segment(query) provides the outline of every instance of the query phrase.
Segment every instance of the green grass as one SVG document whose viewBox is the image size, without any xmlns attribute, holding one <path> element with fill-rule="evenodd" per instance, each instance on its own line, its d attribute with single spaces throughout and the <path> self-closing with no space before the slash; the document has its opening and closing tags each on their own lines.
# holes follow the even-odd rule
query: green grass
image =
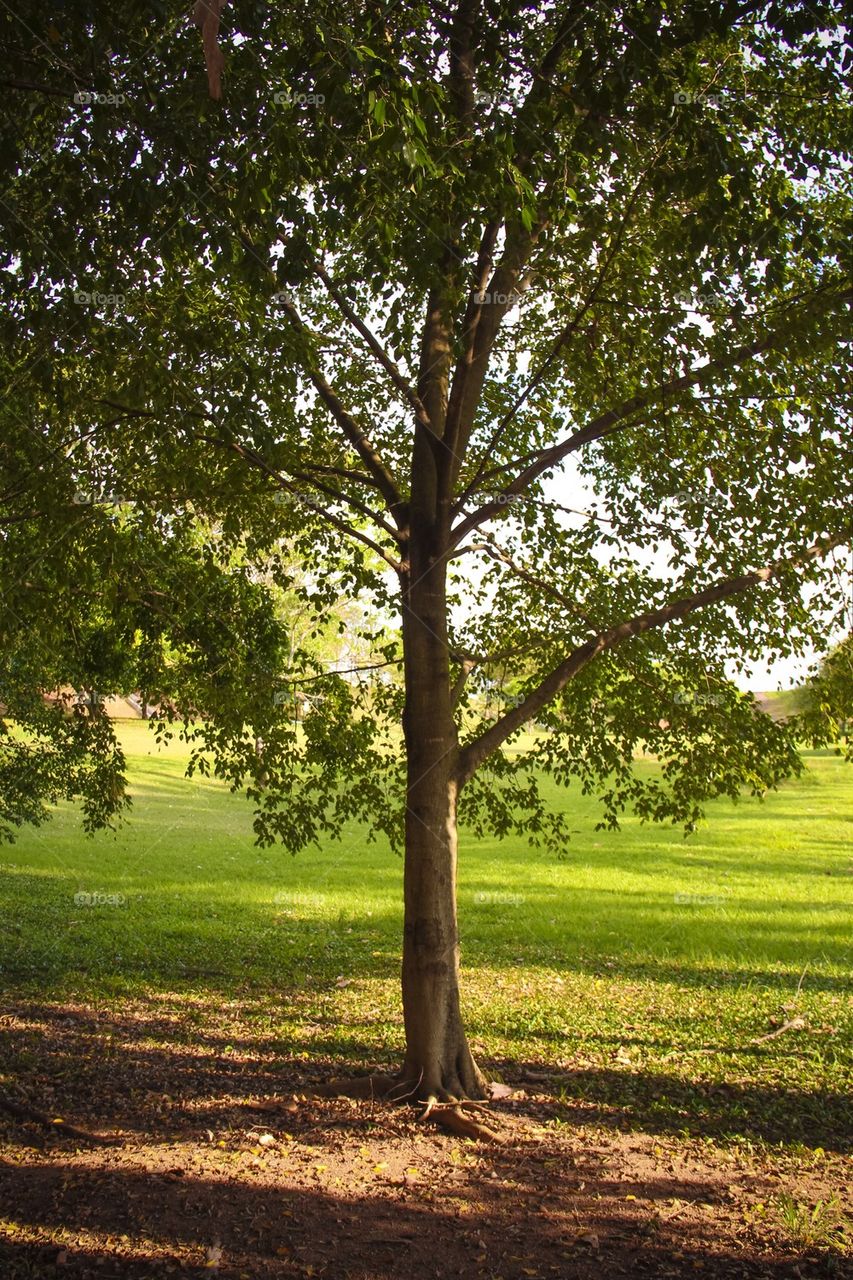
<svg viewBox="0 0 853 1280">
<path fill-rule="evenodd" d="M 515 841 L 461 840 L 460 901 L 466 1018 L 476 1049 L 495 1071 L 553 1073 L 568 1118 L 580 1109 L 605 1122 L 743 1141 L 782 1142 L 836 1149 L 851 1139 L 844 1048 L 850 1041 L 845 976 L 848 972 L 853 859 L 853 770 L 832 754 L 812 753 L 807 774 L 765 801 L 713 805 L 705 828 L 686 841 L 678 829 L 649 827 L 627 818 L 620 833 L 595 832 L 596 805 L 572 792 L 553 790 L 553 801 L 569 812 L 574 835 L 562 861 Z M 128 723 L 121 727 L 136 805 L 120 833 L 86 838 L 70 808 L 0 852 L 0 981 L 12 999 L 86 999 L 114 1007 L 126 1000 L 156 999 L 175 1008 L 189 1037 L 196 1022 L 216 1017 L 225 1037 L 232 1006 L 252 1022 L 259 1046 L 286 1055 L 375 1063 L 394 1060 L 401 1048 L 398 984 L 402 862 L 355 826 L 337 843 L 298 855 L 254 848 L 248 804 L 216 781 L 184 779 L 184 748 L 159 751 L 143 725 Z M 79 893 L 113 896 L 99 906 L 74 902 Z M 760 1040 L 786 1021 L 804 1020 L 771 1040 Z"/>
</svg>

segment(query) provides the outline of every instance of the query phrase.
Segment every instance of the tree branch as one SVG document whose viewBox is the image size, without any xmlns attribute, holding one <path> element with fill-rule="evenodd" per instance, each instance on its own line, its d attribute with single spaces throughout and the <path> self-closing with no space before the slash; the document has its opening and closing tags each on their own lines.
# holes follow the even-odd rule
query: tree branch
<svg viewBox="0 0 853 1280">
<path fill-rule="evenodd" d="M 415 390 L 403 376 L 380 342 L 345 299 L 321 263 L 313 262 L 313 270 L 322 282 L 344 316 L 364 340 L 378 362 L 389 375 L 394 385 L 412 409 L 419 424 L 429 430 L 430 424 L 426 409 Z"/>
<path fill-rule="evenodd" d="M 451 26 L 449 44 L 449 73 L 448 80 L 454 112 L 461 136 L 468 136 L 472 133 L 474 106 L 474 61 L 475 25 L 480 7 L 479 0 L 459 0 Z"/>
<path fill-rule="evenodd" d="M 460 671 L 451 688 L 450 695 L 450 704 L 453 711 L 457 708 L 460 701 L 469 676 L 471 672 L 477 664 L 475 660 L 467 657 L 460 657 Z"/>
<path fill-rule="evenodd" d="M 298 676 L 284 681 L 285 684 L 301 685 L 329 678 L 336 675 L 360 674 L 364 672 L 369 672 L 393 666 L 398 667 L 402 665 L 402 658 L 379 662 L 349 668 L 331 669 L 329 671 L 308 676 Z"/>
<path fill-rule="evenodd" d="M 539 385 L 558 356 L 573 337 L 604 285 L 609 271 L 622 246 L 623 241 L 646 181 L 662 156 L 675 129 L 674 124 L 665 134 L 663 140 L 635 183 L 610 246 L 601 263 L 592 285 L 583 301 L 558 335 L 546 356 L 527 385 L 497 425 L 485 450 L 476 474 L 454 506 L 454 514 L 463 509 L 468 497 L 475 491 L 482 477 L 487 459 L 491 456 L 505 430 L 535 389 Z"/>
<path fill-rule="evenodd" d="M 459 267 L 465 267 L 457 247 L 468 214 L 454 203 L 449 207 L 436 274 L 437 283 L 430 291 L 427 301 L 427 313 L 421 341 L 417 392 L 426 409 L 429 424 L 423 437 L 416 440 L 413 458 L 413 479 L 419 478 L 417 499 L 419 506 L 435 515 L 442 504 L 446 520 L 453 459 L 446 437 L 447 416 L 452 348 L 452 306 L 458 283 Z M 455 7 L 449 15 L 447 85 L 451 110 L 450 130 L 453 146 L 469 143 L 473 135 L 474 79 L 474 55 L 480 0 L 457 0 Z"/>
<path fill-rule="evenodd" d="M 395 479 L 368 437 L 347 411 L 324 376 L 317 370 L 304 365 L 305 371 L 320 397 L 372 476 L 399 529 L 405 525 L 405 504 Z M 293 305 L 287 299 L 281 299 L 281 306 L 294 328 L 301 333 L 306 331 L 306 326 Z"/>
<path fill-rule="evenodd" d="M 331 465 L 311 464 L 303 464 L 303 472 L 332 476 L 375 487 L 374 479 L 365 473 Z"/>
<path fill-rule="evenodd" d="M 263 472 L 282 490 L 293 494 L 298 498 L 304 500 L 304 496 L 295 485 L 285 479 L 259 455 L 252 450 L 234 441 L 225 441 L 211 436 L 198 436 L 202 439 L 234 452 L 250 465 Z M 401 563 L 393 558 L 373 539 L 366 534 L 350 525 L 332 512 L 316 503 L 312 503 L 310 507 L 337 529 L 367 546 L 383 559 L 398 574 L 402 568 Z M 395 532 L 365 507 L 354 499 L 346 498 L 344 500 L 360 510 L 379 526 L 393 536 L 397 536 Z M 317 485 L 336 498 L 344 497 L 323 486 Z"/>
<path fill-rule="evenodd" d="M 313 486 L 332 500 L 342 502 L 361 514 L 397 542 L 402 542 L 402 536 L 400 532 L 378 516 L 367 505 L 351 495 L 342 493 L 305 472 L 289 469 L 292 478 Z M 303 498 L 306 502 L 311 501 Z"/>
<path fill-rule="evenodd" d="M 0 87 L 9 88 L 27 92 L 36 92 L 51 96 L 72 99 L 78 90 L 74 87 L 65 87 L 53 86 L 43 83 L 16 78 L 2 78 L 0 82 Z"/>
<path fill-rule="evenodd" d="M 501 259 L 484 288 L 482 282 L 490 263 L 491 250 L 497 237 L 499 224 L 492 222 L 485 229 L 478 267 L 478 286 L 470 296 L 463 325 L 464 350 L 454 369 L 445 423 L 444 436 L 449 458 L 448 494 L 452 489 L 464 459 L 489 366 L 491 355 L 504 318 L 520 298 L 525 286 L 522 277 L 535 244 L 545 225 L 541 220 L 529 232 L 519 225 L 508 240 Z M 483 252 L 488 246 L 488 258 Z"/>
<path fill-rule="evenodd" d="M 486 539 L 485 550 L 490 557 L 506 565 L 512 572 L 542 593 L 552 597 L 566 609 L 574 613 L 590 626 L 596 625 L 582 609 L 555 586 L 553 582 L 548 582 L 517 562 L 505 551 L 485 535 Z"/>
<path fill-rule="evenodd" d="M 460 787 L 471 777 L 478 767 L 514 733 L 535 716 L 586 666 L 603 651 L 611 649 L 649 630 L 685 617 L 702 608 L 719 602 L 769 580 L 787 569 L 800 566 L 826 554 L 835 547 L 844 544 L 845 539 L 817 543 L 795 559 L 779 561 L 756 571 L 719 581 L 706 588 L 600 632 L 575 650 L 533 689 L 519 706 L 511 709 L 479 737 L 467 745 L 460 753 L 457 776 Z"/>
<path fill-rule="evenodd" d="M 588 444 L 632 425 L 638 414 L 653 405 L 664 403 L 697 386 L 701 386 L 711 377 L 744 364 L 767 351 L 784 348 L 795 329 L 789 323 L 784 329 L 776 328 L 763 336 L 662 385 L 643 391 L 601 414 L 576 433 L 552 446 L 521 457 L 486 474 L 484 480 L 520 466 L 524 469 L 490 501 L 456 525 L 451 536 L 454 545 L 497 513 L 505 512 L 509 504 L 508 499 L 527 490 L 539 477 Z M 832 302 L 845 303 L 853 298 L 853 288 L 835 295 Z"/>
</svg>

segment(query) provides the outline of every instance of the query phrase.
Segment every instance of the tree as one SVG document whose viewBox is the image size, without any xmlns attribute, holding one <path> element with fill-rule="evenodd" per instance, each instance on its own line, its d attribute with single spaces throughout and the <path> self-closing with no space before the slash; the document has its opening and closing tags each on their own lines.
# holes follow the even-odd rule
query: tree
<svg viewBox="0 0 853 1280">
<path fill-rule="evenodd" d="M 836 751 L 842 753 L 841 740 L 845 744 L 844 751 L 848 759 L 853 759 L 853 637 L 852 633 L 830 651 L 798 692 L 795 732 L 808 742 L 818 746 L 827 742 L 837 742 Z"/>
<path fill-rule="evenodd" d="M 6 12 L 2 40 L 9 114 L 0 145 L 6 169 L 7 508 L 1 545 L 16 618 L 28 620 L 45 577 L 60 579 L 70 541 L 114 617 L 132 606 L 110 558 L 122 546 L 151 603 L 163 577 L 175 591 L 158 624 L 186 657 L 180 671 L 159 659 L 149 684 L 171 680 L 176 708 L 190 718 L 201 710 L 198 759 L 256 797 L 258 838 L 297 848 L 355 814 L 404 843 L 403 1005 L 406 1045 L 399 1092 L 445 1100 L 482 1096 L 485 1083 L 467 1045 L 460 1010 L 456 901 L 457 821 L 562 847 L 568 836 L 536 790 L 541 771 L 600 795 L 607 825 L 628 805 L 645 818 L 695 825 L 709 797 L 763 791 L 800 767 L 791 729 L 773 723 L 727 678 L 728 664 L 825 645 L 842 616 L 844 583 L 834 555 L 850 541 L 853 476 L 849 423 L 849 49 L 837 4 L 754 3 L 588 6 L 482 2 L 367 7 L 336 0 L 278 10 L 234 2 L 221 13 L 222 99 L 211 98 L 199 35 L 172 3 L 130 12 L 70 2 L 59 12 L 37 2 L 26 24 Z M 213 545 L 283 580 L 282 539 L 305 560 L 318 615 L 342 592 L 365 604 L 376 663 L 402 664 L 403 683 L 322 673 L 324 704 L 297 735 L 271 697 L 267 672 L 281 637 L 257 579 L 235 576 Z M 130 516 L 116 503 L 72 511 L 68 499 L 82 484 L 133 499 Z M 637 776 L 631 764 L 640 747 L 661 758 L 658 777 Z M 74 651 L 73 618 L 53 621 L 57 653 Z M 484 717 L 480 689 L 504 690 L 501 713 Z M 45 547 L 35 574 L 23 572 L 33 536 Z M 148 608 L 135 608 L 135 635 L 152 631 Z M 214 22 L 204 33 L 208 64 L 216 64 Z M 264 738 L 262 787 L 253 740 Z M 231 601 L 213 626 L 211 600 Z M 589 495 L 577 509 L 572 474 Z"/>
</svg>

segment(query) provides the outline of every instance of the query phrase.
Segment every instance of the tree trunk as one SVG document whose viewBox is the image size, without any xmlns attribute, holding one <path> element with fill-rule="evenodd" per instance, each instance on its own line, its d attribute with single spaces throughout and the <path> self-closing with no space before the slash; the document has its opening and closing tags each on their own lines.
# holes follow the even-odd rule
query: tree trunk
<svg viewBox="0 0 853 1280">
<path fill-rule="evenodd" d="M 459 1001 L 459 954 L 456 903 L 457 833 L 456 822 L 458 740 L 451 704 L 446 626 L 445 569 L 442 557 L 412 555 L 410 583 L 404 591 L 403 624 L 406 684 L 404 727 L 408 774 L 405 846 L 402 988 L 406 1046 L 401 1085 L 421 1099 L 483 1098 L 486 1083 L 471 1055 L 462 1022 Z"/>
</svg>

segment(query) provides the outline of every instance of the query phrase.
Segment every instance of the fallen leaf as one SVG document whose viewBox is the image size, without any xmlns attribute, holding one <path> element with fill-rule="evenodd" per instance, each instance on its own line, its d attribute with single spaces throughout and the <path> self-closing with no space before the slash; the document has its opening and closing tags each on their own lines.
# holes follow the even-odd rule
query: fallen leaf
<svg viewBox="0 0 853 1280">
<path fill-rule="evenodd" d="M 491 1081 L 487 1087 L 490 1098 L 497 1099 L 509 1098 L 513 1095 L 515 1091 L 512 1087 L 501 1082 Z"/>
</svg>

